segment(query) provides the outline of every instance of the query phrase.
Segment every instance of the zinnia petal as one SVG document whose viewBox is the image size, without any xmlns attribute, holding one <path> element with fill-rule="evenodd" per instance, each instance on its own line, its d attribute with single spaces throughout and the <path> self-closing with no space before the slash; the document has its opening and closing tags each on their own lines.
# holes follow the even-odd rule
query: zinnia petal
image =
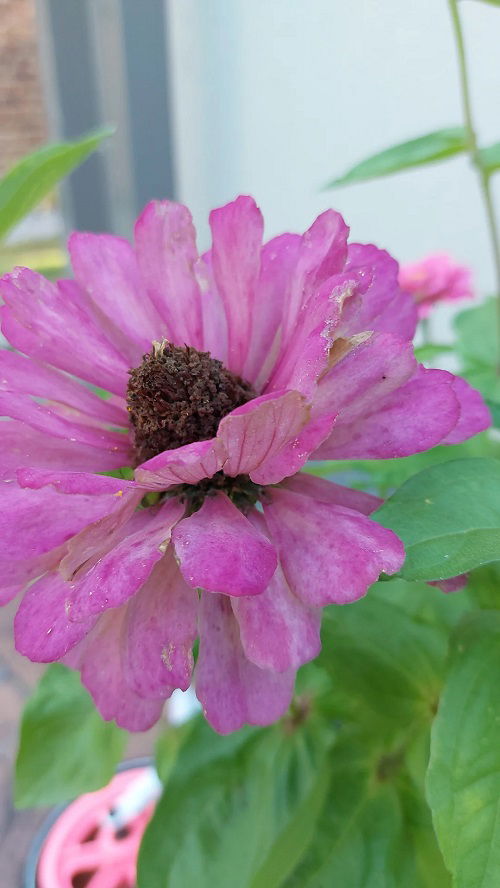
<svg viewBox="0 0 500 888">
<path fill-rule="evenodd" d="M 401 567 L 404 560 L 403 544 L 394 533 L 376 524 L 365 516 L 344 507 L 318 502 L 300 494 L 277 488 L 270 495 L 270 503 L 264 505 L 264 512 L 271 538 L 276 546 L 284 573 L 291 590 L 305 603 L 314 607 L 351 602 L 363 596 L 370 585 L 376 581 L 381 573 L 393 574 Z"/>
<path fill-rule="evenodd" d="M 164 451 L 151 459 L 141 464 L 135 471 L 135 476 L 138 482 L 151 490 L 164 490 L 179 484 L 195 484 L 206 478 L 210 478 L 222 468 L 227 457 L 227 452 L 221 439 L 215 438 L 207 441 L 194 442 L 172 450 Z"/>
<path fill-rule="evenodd" d="M 163 557 L 170 537 L 172 526 L 183 515 L 184 508 L 178 500 L 170 500 L 158 510 L 148 509 L 136 514 L 130 524 L 131 532 L 95 562 L 72 587 L 70 597 L 71 605 L 68 613 L 72 620 L 80 620 L 108 609 L 121 605 L 137 592 L 150 575 L 155 564 Z"/>
<path fill-rule="evenodd" d="M 168 696 L 173 688 L 187 689 L 190 685 L 193 662 L 192 648 L 197 634 L 198 593 L 185 583 L 174 560 L 170 546 L 166 554 L 155 567 L 140 591 L 128 602 L 126 618 L 126 643 L 124 667 L 127 684 L 140 696 L 152 698 Z"/>
<path fill-rule="evenodd" d="M 146 207 L 138 219 L 135 228 L 135 236 L 137 259 L 145 289 L 166 327 L 166 336 L 177 345 L 188 344 L 198 349 L 203 348 L 201 294 L 194 270 L 198 257 L 196 246 L 196 237 L 191 215 L 187 207 L 168 201 L 152 201 Z M 161 339 L 164 330 L 158 329 L 155 339 Z"/>
<path fill-rule="evenodd" d="M 211 264 L 216 285 L 223 301 L 228 327 L 228 369 L 237 374 L 241 374 L 247 357 L 249 344 L 249 333 L 260 271 L 260 254 L 263 231 L 263 217 L 252 198 L 240 196 L 234 201 L 210 213 L 210 222 L 213 243 L 211 253 Z"/>
<path fill-rule="evenodd" d="M 89 633 L 97 618 L 91 617 L 77 623 L 71 621 L 68 616 L 71 588 L 57 573 L 48 573 L 27 589 L 16 615 L 14 626 L 16 650 L 36 662 L 52 662 L 60 659 Z"/>
<path fill-rule="evenodd" d="M 12 274 L 4 276 L 0 281 L 0 294 L 6 305 L 2 310 L 2 331 L 10 343 L 24 353 L 119 395 L 125 394 L 128 379 L 126 362 L 101 330 L 83 293 L 72 281 L 53 284 L 38 274 L 28 269 L 17 268 Z"/>
<path fill-rule="evenodd" d="M 260 669 L 245 658 L 239 638 L 238 626 L 231 609 L 231 604 L 224 596 L 203 594 L 200 605 L 200 650 L 195 672 L 197 696 L 202 704 L 205 716 L 215 730 L 223 735 L 239 729 L 245 724 L 264 725 L 274 722 L 283 715 L 290 703 L 294 688 L 295 670 L 290 670 L 281 673 Z"/>
<path fill-rule="evenodd" d="M 201 508 L 189 517 L 181 520 L 172 531 L 172 539 L 182 575 L 190 586 L 233 596 L 260 594 L 266 588 L 277 566 L 277 559 L 275 551 L 269 540 L 256 530 L 225 494 L 220 493 L 206 497 Z"/>
</svg>

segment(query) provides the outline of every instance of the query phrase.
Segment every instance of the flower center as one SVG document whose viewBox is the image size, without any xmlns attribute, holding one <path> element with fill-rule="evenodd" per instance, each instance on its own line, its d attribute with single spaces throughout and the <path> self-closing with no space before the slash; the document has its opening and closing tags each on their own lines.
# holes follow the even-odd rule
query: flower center
<svg viewBox="0 0 500 888">
<path fill-rule="evenodd" d="M 178 347 L 164 340 L 160 343 L 154 341 L 152 351 L 144 356 L 141 365 L 131 370 L 127 393 L 127 403 L 134 434 L 135 465 L 139 464 L 166 450 L 174 449 L 193 442 L 209 439 L 216 434 L 220 420 L 234 409 L 257 396 L 251 386 L 225 368 L 223 364 L 205 352 L 200 352 L 190 346 Z"/>
</svg>

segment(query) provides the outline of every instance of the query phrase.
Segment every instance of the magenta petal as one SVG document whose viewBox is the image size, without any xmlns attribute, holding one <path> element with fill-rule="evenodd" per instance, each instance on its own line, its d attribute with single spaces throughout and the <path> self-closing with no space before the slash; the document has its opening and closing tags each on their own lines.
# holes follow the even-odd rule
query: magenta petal
<svg viewBox="0 0 500 888">
<path fill-rule="evenodd" d="M 334 342 L 337 326 L 340 320 L 343 302 L 352 292 L 356 285 L 355 280 L 344 280 L 344 275 L 339 275 L 325 281 L 303 304 L 296 320 L 296 325 L 292 333 L 282 346 L 278 359 L 264 390 L 295 389 L 309 397 L 315 392 L 317 381 L 328 367 L 330 350 Z"/>
<path fill-rule="evenodd" d="M 97 449 L 96 460 L 99 460 L 99 451 L 121 455 L 122 465 L 127 462 L 129 451 L 129 445 L 127 435 L 116 433 L 99 427 L 72 421 L 38 403 L 28 396 L 11 392 L 0 392 L 0 415 L 25 423 L 41 432 L 45 435 L 60 438 L 71 443 L 87 445 Z"/>
<path fill-rule="evenodd" d="M 109 471 L 123 466 L 123 453 L 98 449 L 90 445 L 69 441 L 68 439 L 51 437 L 21 422 L 13 421 L 2 421 L 1 431 L 0 466 L 0 479 L 15 479 L 17 470 L 25 466 L 36 466 L 47 469 L 58 469 L 62 466 L 68 470 L 85 472 L 100 471 Z"/>
<path fill-rule="evenodd" d="M 25 594 L 15 617 L 14 627 L 16 648 L 19 652 L 35 662 L 51 662 L 60 659 L 83 638 L 88 634 L 95 622 L 95 618 L 90 618 L 78 623 L 71 622 L 67 616 L 70 603 L 70 586 L 56 573 L 48 573 L 30 587 Z"/>
<path fill-rule="evenodd" d="M 124 668 L 127 683 L 139 696 L 157 698 L 169 694 L 173 687 L 187 690 L 190 684 L 193 665 L 192 649 L 197 633 L 198 594 L 184 582 L 169 547 L 165 556 L 156 566 L 142 588 L 128 603 L 126 620 L 127 640 Z"/>
<path fill-rule="evenodd" d="M 91 496 L 99 496 L 103 494 L 108 494 L 114 498 L 109 500 L 109 506 L 114 505 L 114 500 L 123 496 L 124 492 L 130 493 L 136 489 L 136 484 L 128 480 L 113 477 L 81 472 L 54 471 L 47 471 L 30 468 L 23 468 L 16 473 L 20 486 L 24 488 L 39 489 L 50 486 L 60 493 L 67 494 L 83 494 Z"/>
<path fill-rule="evenodd" d="M 172 539 L 182 575 L 190 586 L 233 596 L 260 594 L 266 588 L 277 566 L 276 554 L 268 539 L 256 530 L 225 494 L 206 497 L 200 509 L 177 524 L 172 533 Z"/>
<path fill-rule="evenodd" d="M 349 337 L 357 333 L 368 330 L 390 333 L 402 339 L 411 340 L 415 332 L 418 318 L 416 306 L 411 295 L 401 290 L 398 281 L 399 268 L 397 263 L 387 252 L 369 244 L 349 244 L 346 272 L 369 269 L 372 277 L 372 282 L 366 293 L 360 298 L 355 297 L 346 303 L 344 308 L 340 335 Z"/>
<path fill-rule="evenodd" d="M 51 486 L 38 490 L 21 489 L 14 483 L 4 482 L 0 483 L 0 536 L 2 540 L 2 557 L 17 560 L 41 555 L 64 544 L 89 525 L 103 518 L 117 506 L 116 494 L 111 490 L 97 495 L 79 494 L 72 496 L 61 495 Z"/>
<path fill-rule="evenodd" d="M 308 496 L 317 501 L 341 506 L 358 511 L 365 515 L 369 515 L 382 505 L 383 499 L 367 493 L 342 486 L 330 481 L 305 473 L 298 473 L 283 482 L 282 487 L 297 493 Z"/>
<path fill-rule="evenodd" d="M 148 298 L 140 276 L 134 249 L 125 239 L 107 234 L 97 234 L 76 232 L 69 237 L 68 246 L 75 277 L 99 308 L 130 341 L 127 357 L 131 360 L 134 366 L 140 363 L 143 353 L 150 350 L 152 340 L 161 338 L 162 326 L 159 316 Z"/>
<path fill-rule="evenodd" d="M 126 607 L 122 607 L 101 616 L 92 634 L 84 643 L 83 651 L 79 654 L 82 682 L 92 696 L 100 712 L 105 720 L 115 720 L 119 726 L 131 731 L 144 731 L 149 729 L 161 716 L 165 699 L 146 699 L 136 694 L 128 685 L 124 677 L 122 657 L 125 643 L 125 629 Z"/>
<path fill-rule="evenodd" d="M 195 484 L 205 478 L 210 478 L 221 469 L 227 457 L 227 452 L 222 442 L 218 438 L 192 443 L 173 450 L 166 450 L 140 465 L 135 471 L 135 476 L 138 482 L 148 489 L 153 490 L 164 490 L 169 487 L 184 483 Z"/>
<path fill-rule="evenodd" d="M 71 589 L 71 605 L 69 613 L 72 620 L 80 620 L 108 609 L 117 607 L 134 595 L 150 575 L 154 566 L 163 556 L 170 538 L 172 526 L 184 512 L 184 507 L 178 500 L 171 500 L 159 509 L 146 509 L 134 516 L 133 528 L 134 532 L 126 536 L 116 545 L 97 560 Z"/>
<path fill-rule="evenodd" d="M 447 594 L 458 592 L 466 587 L 468 580 L 468 574 L 463 574 L 461 575 L 443 580 L 429 582 L 428 585 L 439 588 L 443 592 Z"/>
<path fill-rule="evenodd" d="M 251 319 L 251 331 L 249 335 L 249 348 L 242 376 L 253 384 L 256 390 L 260 391 L 268 377 L 278 353 L 279 343 L 279 333 L 284 307 L 291 291 L 292 284 L 302 239 L 298 234 L 283 234 L 271 240 L 262 247 L 260 272 Z"/>
<path fill-rule="evenodd" d="M 416 376 L 378 404 L 374 404 L 371 413 L 352 422 L 343 422 L 341 417 L 336 421 L 331 436 L 317 449 L 313 459 L 357 459 L 402 457 L 432 448 L 443 441 L 455 427 L 459 417 L 459 405 L 453 389 L 453 377 L 445 371 L 420 368 Z"/>
<path fill-rule="evenodd" d="M 279 564 L 265 592 L 257 596 L 232 598 L 232 607 L 239 626 L 241 644 L 246 658 L 262 669 L 268 669 L 281 672 L 298 667 L 317 656 L 321 648 L 320 632 L 321 616 L 320 611 L 306 606 L 290 591 Z M 266 532 L 264 518 L 255 511 L 252 523 Z"/>
<path fill-rule="evenodd" d="M 279 673 L 259 668 L 248 661 L 244 655 L 239 638 L 238 625 L 232 612 L 230 602 L 222 596 L 203 594 L 200 605 L 200 649 L 195 673 L 196 679 L 196 691 L 207 719 L 215 730 L 223 735 L 239 729 L 245 724 L 264 725 L 274 722 L 284 714 L 290 703 L 293 694 L 295 670 Z"/>
<path fill-rule="evenodd" d="M 267 461 L 277 456 L 286 445 L 295 441 L 310 419 L 310 408 L 301 394 L 294 391 L 283 393 L 273 393 L 259 397 L 234 410 L 220 421 L 217 435 L 229 455 L 224 467 L 225 474 L 232 476 L 254 473 L 258 468 L 264 473 Z M 291 474 L 295 469 L 293 464 L 289 473 L 285 470 L 284 474 Z"/>
<path fill-rule="evenodd" d="M 347 349 L 345 355 L 337 360 L 320 381 L 314 400 L 315 410 L 336 410 L 342 423 L 352 422 L 377 410 L 391 393 L 400 388 L 416 373 L 418 365 L 414 356 L 412 344 L 388 334 L 371 333 L 345 341 L 341 344 Z"/>
<path fill-rule="evenodd" d="M 291 289 L 284 313 L 283 324 L 283 345 L 288 345 L 291 335 L 297 330 L 297 323 L 312 293 L 320 288 L 329 278 L 342 272 L 347 254 L 347 239 L 349 230 L 340 214 L 328 209 L 318 217 L 302 237 Z"/>
<path fill-rule="evenodd" d="M 124 406 L 120 407 L 111 401 L 100 398 L 76 380 L 51 367 L 17 353 L 5 349 L 0 352 L 0 390 L 32 395 L 65 405 L 85 414 L 93 420 L 99 420 L 117 426 L 128 426 L 128 416 Z"/>
<path fill-rule="evenodd" d="M 336 418 L 335 414 L 325 414 L 309 422 L 296 438 L 288 442 L 277 452 L 273 453 L 274 448 L 270 451 L 270 455 L 256 468 L 249 472 L 251 478 L 255 483 L 266 485 L 279 483 L 283 479 L 296 473 L 305 463 L 311 454 L 330 434 Z"/>
<path fill-rule="evenodd" d="M 132 517 L 144 494 L 143 490 L 131 490 L 115 496 L 113 507 L 109 509 L 108 514 L 90 524 L 75 536 L 70 539 L 66 546 L 67 552 L 60 564 L 59 570 L 65 579 L 71 580 L 92 560 L 106 552 L 123 537 L 123 528 Z"/>
<path fill-rule="evenodd" d="M 210 213 L 210 222 L 213 243 L 211 253 L 212 270 L 217 288 L 223 302 L 228 326 L 228 367 L 233 373 L 242 374 L 248 352 L 251 327 L 260 270 L 260 254 L 263 232 L 263 216 L 252 198 L 241 196 L 234 201 Z"/>
<path fill-rule="evenodd" d="M 8 307 L 2 309 L 2 331 L 11 344 L 24 353 L 120 395 L 126 391 L 129 369 L 126 362 L 102 331 L 96 321 L 85 295 L 76 285 L 65 288 L 64 282 L 52 283 L 29 269 L 16 269 L 12 274 L 4 276 L 0 282 L 0 295 Z"/>
<path fill-rule="evenodd" d="M 491 414 L 480 393 L 474 389 L 462 378 L 454 376 L 452 380 L 452 387 L 459 404 L 459 417 L 455 426 L 442 443 L 447 444 L 454 444 L 459 443 L 490 427 L 491 423 Z"/>
<path fill-rule="evenodd" d="M 306 604 L 317 607 L 332 603 L 344 604 L 362 597 L 383 571 L 389 575 L 398 571 L 404 560 L 404 546 L 393 532 L 376 524 L 365 516 L 344 507 L 318 502 L 302 495 L 278 488 L 270 492 L 271 503 L 263 507 L 271 538 L 276 546 L 284 573 L 291 590 Z"/>
<path fill-rule="evenodd" d="M 166 333 L 157 330 L 156 339 L 164 335 L 180 346 L 187 344 L 199 349 L 203 346 L 201 296 L 195 273 L 195 266 L 198 258 L 195 232 L 190 212 L 186 207 L 167 201 L 154 201 L 148 204 L 137 221 L 135 229 L 136 252 L 142 280 L 148 295 L 166 326 Z"/>
</svg>

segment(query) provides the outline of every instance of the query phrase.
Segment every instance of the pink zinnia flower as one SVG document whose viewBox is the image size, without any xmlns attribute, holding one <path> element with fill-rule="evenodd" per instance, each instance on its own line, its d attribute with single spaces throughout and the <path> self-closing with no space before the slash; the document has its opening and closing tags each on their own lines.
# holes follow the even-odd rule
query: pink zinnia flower
<svg viewBox="0 0 500 888">
<path fill-rule="evenodd" d="M 397 263 L 373 246 L 347 245 L 348 228 L 335 211 L 324 212 L 304 235 L 285 234 L 262 245 L 263 220 L 252 199 L 243 196 L 211 214 L 213 246 L 200 258 L 188 209 L 166 201 L 148 205 L 137 222 L 134 245 L 110 235 L 73 234 L 69 244 L 75 279 L 52 283 L 28 269 L 18 269 L 1 280 L 3 333 L 17 351 L 1 352 L 2 445 L 0 457 L 2 503 L 1 598 L 5 602 L 27 587 L 14 624 L 17 650 L 38 662 L 61 660 L 78 669 L 104 717 L 136 731 L 155 723 L 171 690 L 190 686 L 195 638 L 200 638 L 194 683 L 208 719 L 218 731 L 229 732 L 245 723 L 266 724 L 281 716 L 290 702 L 297 668 L 318 654 L 321 607 L 358 600 L 382 572 L 393 574 L 403 564 L 403 546 L 394 534 L 366 517 L 378 506 L 378 499 L 299 472 L 309 458 L 382 458 L 402 456 L 470 436 L 488 426 L 489 415 L 478 393 L 446 371 L 424 369 L 416 363 L 410 342 L 416 326 L 416 306 L 397 286 Z M 101 399 L 78 379 L 107 390 L 111 396 Z M 134 467 L 134 480 L 115 477 L 122 466 Z"/>
<path fill-rule="evenodd" d="M 430 255 L 418 262 L 401 266 L 399 276 L 399 284 L 403 291 L 412 295 L 417 306 L 419 317 L 427 317 L 434 304 L 441 301 L 453 301 L 463 299 L 470 299 L 474 297 L 471 269 L 467 266 L 458 264 L 451 256 L 445 253 L 436 253 Z"/>
</svg>

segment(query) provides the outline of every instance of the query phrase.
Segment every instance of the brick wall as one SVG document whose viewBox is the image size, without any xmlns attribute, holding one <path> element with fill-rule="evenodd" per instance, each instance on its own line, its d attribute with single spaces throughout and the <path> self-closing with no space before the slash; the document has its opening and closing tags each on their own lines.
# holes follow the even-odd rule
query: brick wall
<svg viewBox="0 0 500 888">
<path fill-rule="evenodd" d="M 37 42 L 37 27 L 35 11 L 35 0 L 0 0 L 0 175 L 13 163 L 26 153 L 43 143 L 46 137 L 45 114 L 42 97 Z"/>
</svg>

